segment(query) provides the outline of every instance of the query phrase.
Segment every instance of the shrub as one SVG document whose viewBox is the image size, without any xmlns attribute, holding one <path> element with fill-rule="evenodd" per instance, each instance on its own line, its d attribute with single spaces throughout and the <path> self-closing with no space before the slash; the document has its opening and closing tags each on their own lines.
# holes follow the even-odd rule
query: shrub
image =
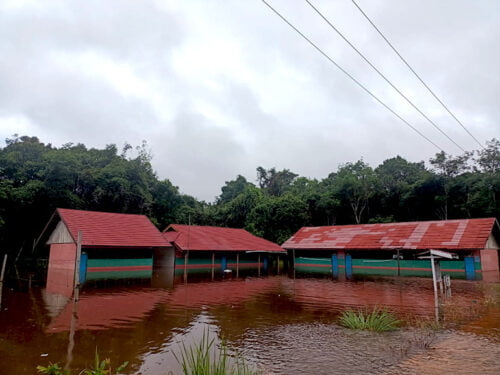
<svg viewBox="0 0 500 375">
<path fill-rule="evenodd" d="M 396 330 L 401 322 L 390 312 L 384 309 L 375 308 L 371 311 L 364 311 L 360 310 L 356 311 L 352 310 L 348 310 L 343 312 L 339 320 L 340 325 L 348 328 L 374 331 L 379 332 Z"/>
<path fill-rule="evenodd" d="M 231 357 L 228 351 L 227 346 L 223 341 L 218 348 L 215 343 L 215 339 L 210 339 L 208 331 L 204 331 L 202 338 L 197 344 L 191 346 L 187 346 L 183 343 L 181 344 L 180 355 L 173 354 L 181 366 L 184 375 L 256 375 L 259 373 L 249 367 L 240 356 Z"/>
<path fill-rule="evenodd" d="M 78 374 L 81 375 L 81 374 L 88 375 L 111 375 L 118 374 L 128 365 L 128 361 L 124 363 L 114 370 L 113 370 L 111 366 L 111 362 L 109 358 L 107 358 L 101 361 L 98 353 L 96 348 L 94 360 L 95 363 L 94 368 L 85 369 Z M 67 370 L 63 370 L 58 363 L 52 364 L 51 362 L 47 367 L 41 366 L 37 366 L 37 370 L 40 374 L 49 375 L 68 375 L 72 374 Z"/>
</svg>

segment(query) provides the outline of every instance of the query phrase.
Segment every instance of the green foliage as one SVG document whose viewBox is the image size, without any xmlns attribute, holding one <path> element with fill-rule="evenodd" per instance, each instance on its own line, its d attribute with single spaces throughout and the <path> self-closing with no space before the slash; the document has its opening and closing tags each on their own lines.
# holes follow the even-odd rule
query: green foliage
<svg viewBox="0 0 500 375">
<path fill-rule="evenodd" d="M 351 209 L 356 223 L 361 223 L 362 217 L 368 205 L 368 201 L 374 195 L 377 188 L 377 180 L 373 169 L 362 160 L 360 160 L 355 163 L 347 163 L 340 167 L 334 178 L 334 187 L 336 194 L 341 201 L 347 202 Z"/>
<path fill-rule="evenodd" d="M 92 368 L 83 370 L 82 374 L 87 375 L 111 375 L 120 373 L 128 364 L 128 362 L 125 362 L 118 367 L 114 371 L 111 366 L 111 362 L 109 358 L 103 359 L 105 360 L 100 360 L 99 355 L 97 349 L 96 349 L 94 361 L 94 367 Z"/>
<path fill-rule="evenodd" d="M 66 371 L 61 368 L 59 364 L 54 364 L 50 363 L 47 367 L 41 366 L 37 366 L 37 371 L 42 374 L 47 375 L 69 375 L 69 372 Z"/>
<path fill-rule="evenodd" d="M 396 330 L 401 323 L 393 314 L 383 309 L 374 308 L 372 311 L 367 311 L 357 310 L 359 311 L 350 310 L 344 311 L 339 319 L 339 323 L 343 326 L 352 329 L 367 330 L 379 332 Z"/>
<path fill-rule="evenodd" d="M 301 227 L 307 225 L 309 221 L 307 210 L 307 205 L 299 198 L 291 194 L 287 194 L 280 197 L 268 197 L 262 201 L 250 212 L 246 228 L 251 232 L 277 243 L 282 243 Z"/>
<path fill-rule="evenodd" d="M 126 368 L 129 362 L 125 362 L 121 365 L 115 369 L 112 368 L 110 359 L 108 358 L 100 361 L 99 354 L 96 348 L 94 359 L 94 367 L 89 369 L 85 369 L 78 373 L 81 375 L 116 375 Z M 50 364 L 46 367 L 41 366 L 37 366 L 37 371 L 42 374 L 47 375 L 70 375 L 70 372 L 61 368 L 59 364 Z"/>
<path fill-rule="evenodd" d="M 73 145 L 69 143 L 57 148 L 42 143 L 35 137 L 15 137 L 6 141 L 6 147 L 0 149 L 0 247 L 11 252 L 18 252 L 23 243 L 27 246 L 38 236 L 49 217 L 57 207 L 117 212 L 147 214 L 163 229 L 166 225 L 176 221 L 182 199 L 178 191 L 168 180 L 158 181 L 150 163 L 151 156 L 144 141 L 136 150 L 138 156 L 127 158 L 126 155 L 131 146 L 125 148 L 120 156 L 118 152 L 116 145 L 109 145 L 102 149 L 88 149 L 82 144 Z"/>
<path fill-rule="evenodd" d="M 500 140 L 493 138 L 492 140 L 487 142 L 487 147 L 479 151 L 478 152 L 478 158 L 476 159 L 477 163 L 483 172 L 494 174 L 500 171 Z"/>
<path fill-rule="evenodd" d="M 210 339 L 208 331 L 205 330 L 201 339 L 198 343 L 192 346 L 186 346 L 182 341 L 180 355 L 173 354 L 181 366 L 184 375 L 251 375 L 259 373 L 248 366 L 242 358 L 238 356 L 234 357 L 230 357 L 227 346 L 223 341 L 217 348 L 214 338 Z"/>
<path fill-rule="evenodd" d="M 281 243 L 302 226 L 312 226 L 373 222 L 428 220 L 492 216 L 500 218 L 500 141 L 492 139 L 483 150 L 454 157 L 440 152 L 429 161 L 434 170 L 428 170 L 422 162 L 410 162 L 399 156 L 386 160 L 374 169 L 362 160 L 343 164 L 325 178 L 317 180 L 299 176 L 287 169 L 280 170 L 257 167 L 257 187 L 240 175 L 224 184 L 215 203 L 207 203 L 183 194 L 167 179 L 159 180 L 151 166 L 151 153 L 145 142 L 135 148 L 126 143 L 120 152 L 113 143 L 102 149 L 88 148 L 82 144 L 66 144 L 58 148 L 41 142 L 35 137 L 15 136 L 5 141 L 5 147 L 0 148 L 0 249 L 17 254 L 24 245 L 23 255 L 30 252 L 33 239 L 37 237 L 56 207 L 115 212 L 146 214 L 160 230 L 172 223 L 225 226 L 246 229 L 269 240 Z"/>
<path fill-rule="evenodd" d="M 298 175 L 294 173 L 287 169 L 277 172 L 275 168 L 273 168 L 266 170 L 262 167 L 257 167 L 257 179 L 259 183 L 260 188 L 264 190 L 268 194 L 271 196 L 280 196 L 286 193 L 290 188 L 292 184 Z"/>
<path fill-rule="evenodd" d="M 230 202 L 241 194 L 244 193 L 247 188 L 254 187 L 254 185 L 248 182 L 244 176 L 238 175 L 236 179 L 231 181 L 226 181 L 225 185 L 221 189 L 222 193 L 217 199 L 217 204 L 224 204 Z"/>
</svg>

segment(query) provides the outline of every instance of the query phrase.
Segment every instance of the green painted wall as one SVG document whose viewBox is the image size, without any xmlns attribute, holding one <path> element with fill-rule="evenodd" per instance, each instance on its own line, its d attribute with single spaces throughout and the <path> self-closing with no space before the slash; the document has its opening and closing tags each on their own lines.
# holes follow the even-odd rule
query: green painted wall
<svg viewBox="0 0 500 375">
<path fill-rule="evenodd" d="M 152 274 L 152 258 L 140 258 L 136 259 L 88 259 L 87 268 L 87 275 L 86 280 L 117 279 L 127 279 L 150 278 Z M 100 271 L 95 268 L 107 268 L 110 267 L 117 268 L 113 270 L 106 270 Z M 148 269 L 132 270 L 127 268 L 138 267 L 146 268 Z"/>
<path fill-rule="evenodd" d="M 88 259 L 87 267 L 117 267 L 138 266 L 147 266 L 152 267 L 152 258 L 141 258 L 137 259 Z"/>
<path fill-rule="evenodd" d="M 353 275 L 394 276 L 398 276 L 398 264 L 397 260 L 362 259 L 352 259 Z M 332 274 L 331 258 L 315 258 L 297 257 L 295 260 L 295 268 L 296 272 L 324 274 Z M 432 275 L 430 260 L 399 260 L 399 274 L 402 276 L 412 276 L 431 277 Z M 443 260 L 440 262 L 442 272 L 449 275 L 454 278 L 465 278 L 465 264 L 463 260 Z M 342 273 L 345 263 L 344 259 L 338 259 L 340 271 Z M 475 264 L 476 270 L 480 270 L 480 262 L 476 261 Z M 480 278 L 480 273 L 476 273 L 477 278 Z"/>
</svg>

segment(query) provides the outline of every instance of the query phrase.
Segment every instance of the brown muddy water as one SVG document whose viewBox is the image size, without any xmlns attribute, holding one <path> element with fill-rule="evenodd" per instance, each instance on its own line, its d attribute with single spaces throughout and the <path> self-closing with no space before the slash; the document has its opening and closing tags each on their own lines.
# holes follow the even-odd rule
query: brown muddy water
<svg viewBox="0 0 500 375">
<path fill-rule="evenodd" d="M 290 279 L 285 276 L 181 283 L 170 289 L 151 288 L 145 284 L 84 289 L 77 304 L 61 296 L 48 294 L 43 288 L 21 292 L 5 289 L 0 317 L 0 374 L 35 374 L 37 365 L 52 363 L 69 364 L 75 374 L 92 363 L 96 347 L 102 357 L 109 357 L 115 366 L 129 360 L 125 374 L 166 375 L 171 371 L 176 375 L 180 369 L 173 353 L 178 353 L 180 343 L 191 345 L 207 332 L 214 338 L 224 338 L 228 346 L 265 374 L 500 374 L 500 285 L 452 280 L 452 297 L 443 301 L 439 314 L 442 329 L 436 331 L 433 288 L 431 279 L 387 279 L 344 282 L 313 278 Z M 375 333 L 345 329 L 336 324 L 339 314 L 347 308 L 386 307 L 407 323 L 401 330 L 387 333 Z"/>
</svg>

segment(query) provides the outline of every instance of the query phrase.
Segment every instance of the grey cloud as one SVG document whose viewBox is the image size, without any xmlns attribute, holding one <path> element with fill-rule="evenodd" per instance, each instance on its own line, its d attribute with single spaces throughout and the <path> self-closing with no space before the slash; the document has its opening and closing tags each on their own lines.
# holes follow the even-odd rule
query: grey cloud
<svg viewBox="0 0 500 375">
<path fill-rule="evenodd" d="M 428 160 L 437 150 L 407 127 L 355 85 L 285 25 L 260 2 L 193 1 L 170 4 L 154 1 L 92 1 L 48 2 L 42 7 L 3 10 L 0 14 L 0 139 L 10 136 L 2 130 L 1 117 L 25 116 L 43 130 L 37 135 L 45 142 L 82 142 L 91 147 L 101 147 L 108 143 L 148 141 L 154 155 L 153 164 L 160 178 L 168 178 L 184 192 L 209 201 L 218 195 L 224 182 L 241 173 L 254 182 L 256 166 L 288 168 L 304 176 L 323 178 L 340 164 L 362 158 L 373 166 L 398 154 L 412 161 Z M 481 141 L 500 135 L 500 108 L 497 103 L 500 78 L 497 72 L 499 56 L 496 46 L 500 44 L 500 25 L 497 21 L 500 6 L 497 2 L 460 0 L 405 2 L 391 0 L 357 1 L 423 77 Z M 374 32 L 350 2 L 318 1 L 313 3 L 324 11 L 368 57 L 467 149 L 478 148 L 472 139 L 438 106 Z M 457 154 L 458 150 L 405 104 L 303 3 L 276 0 L 271 2 L 316 41 L 340 63 L 407 119 L 448 151 Z M 156 91 L 148 95 L 126 95 L 100 77 L 70 66 L 62 67 L 53 57 L 59 53 L 70 58 L 81 53 L 93 53 L 119 64 L 126 64 L 142 79 L 153 84 Z M 229 39 L 238 50 L 225 52 L 237 54 L 244 65 L 228 70 L 193 72 L 201 81 L 193 79 L 189 71 L 179 75 L 173 58 L 194 42 L 210 42 L 210 38 Z M 215 110 L 216 116 L 205 116 L 199 106 L 200 101 Z M 273 99 L 264 84 L 272 80 Z M 218 85 L 215 89 L 203 82 L 204 78 Z"/>
</svg>

